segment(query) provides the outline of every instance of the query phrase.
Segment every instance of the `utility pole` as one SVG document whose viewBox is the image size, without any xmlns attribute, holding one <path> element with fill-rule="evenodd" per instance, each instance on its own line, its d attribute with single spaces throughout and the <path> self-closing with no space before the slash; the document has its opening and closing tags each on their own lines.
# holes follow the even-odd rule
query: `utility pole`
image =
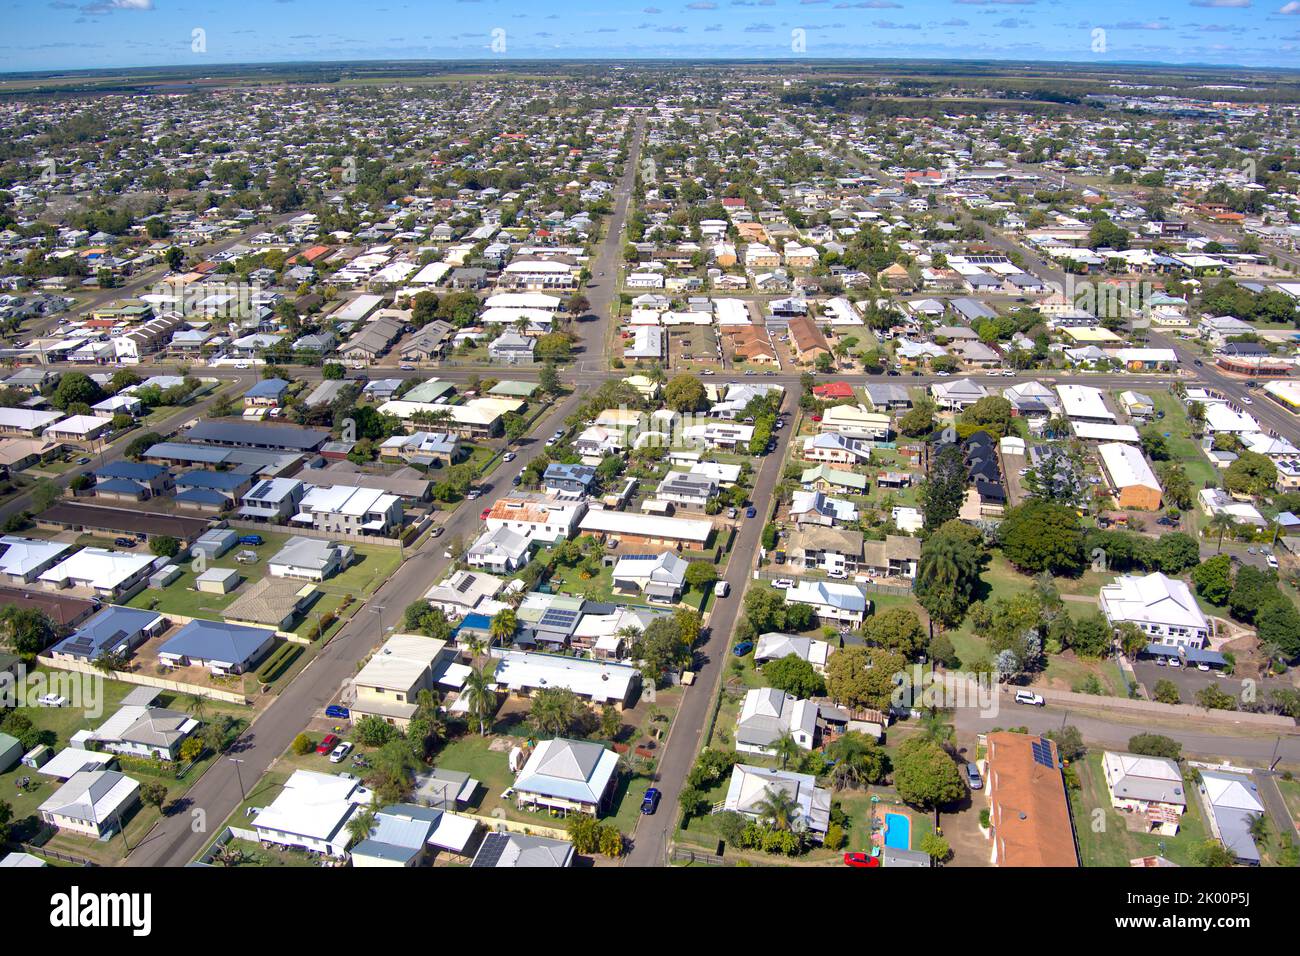
<svg viewBox="0 0 1300 956">
<path fill-rule="evenodd" d="M 240 767 L 244 761 L 239 758 L 229 757 L 228 760 L 236 766 L 236 772 L 241 792 L 241 802 L 247 801 L 247 795 L 242 782 L 242 774 Z"/>
</svg>

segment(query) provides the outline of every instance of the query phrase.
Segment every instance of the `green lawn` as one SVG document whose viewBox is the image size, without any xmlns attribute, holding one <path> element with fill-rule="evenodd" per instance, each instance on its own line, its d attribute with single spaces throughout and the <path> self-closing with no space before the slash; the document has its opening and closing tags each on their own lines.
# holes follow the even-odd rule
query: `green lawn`
<svg viewBox="0 0 1300 956">
<path fill-rule="evenodd" d="M 36 729 L 51 732 L 56 737 L 52 748 L 56 753 L 66 747 L 72 733 L 97 727 L 116 711 L 124 697 L 137 687 L 120 681 L 102 680 L 99 714 L 87 717 L 86 707 L 38 708 L 19 708 L 15 711 L 29 718 Z M 0 775 L 0 792 L 12 808 L 14 825 L 24 832 L 38 828 L 36 820 L 37 808 L 63 784 L 20 764 L 16 768 Z M 118 861 L 126 853 L 120 835 L 107 843 L 68 833 L 59 833 L 47 844 L 53 849 L 109 864 Z M 169 802 L 180 798 L 216 758 L 209 753 L 180 778 L 131 767 L 127 772 L 143 782 L 158 782 L 167 786 Z M 143 806 L 127 823 L 127 842 L 133 847 L 160 818 L 159 810 Z M 246 722 L 248 709 L 204 700 L 204 719 L 224 714 Z M 156 706 L 193 713 L 193 703 L 187 696 L 161 693 Z M 16 782 L 23 777 L 30 779 L 28 788 L 20 791 Z"/>
<path fill-rule="evenodd" d="M 1127 867 L 1131 859 L 1151 855 L 1163 855 L 1179 865 L 1192 865 L 1191 851 L 1211 836 L 1194 787 L 1185 787 L 1188 804 L 1177 835 L 1172 837 L 1129 831 L 1125 825 L 1125 816 L 1111 807 L 1102 768 L 1102 751 L 1096 750 L 1088 753 L 1083 760 L 1074 765 L 1079 775 L 1080 789 L 1070 793 L 1073 814 L 1083 865 L 1091 867 Z M 1094 811 L 1101 807 L 1102 813 L 1097 815 L 1098 822 L 1094 824 Z"/>
</svg>

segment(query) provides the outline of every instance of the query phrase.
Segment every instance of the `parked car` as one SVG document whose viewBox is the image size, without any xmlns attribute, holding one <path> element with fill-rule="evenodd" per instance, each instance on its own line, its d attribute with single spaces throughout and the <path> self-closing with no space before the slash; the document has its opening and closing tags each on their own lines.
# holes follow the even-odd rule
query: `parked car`
<svg viewBox="0 0 1300 956">
<path fill-rule="evenodd" d="M 1041 695 L 1027 690 L 1021 690 L 1016 692 L 1015 697 L 1015 702 L 1019 704 L 1035 706 L 1045 706 L 1045 700 Z"/>
<path fill-rule="evenodd" d="M 512 486 L 519 486 L 522 481 L 522 476 L 518 474 L 513 477 L 511 482 Z"/>
<path fill-rule="evenodd" d="M 434 527 L 430 533 L 432 538 L 440 537 L 445 531 L 445 527 L 440 525 Z"/>
<path fill-rule="evenodd" d="M 782 589 L 789 589 L 795 587 L 795 583 L 792 579 L 781 578 L 773 581 L 772 583 L 775 588 Z"/>
<path fill-rule="evenodd" d="M 262 545 L 264 541 L 263 537 L 259 534 L 251 534 L 247 535 L 239 536 L 237 543 L 243 545 Z"/>
<path fill-rule="evenodd" d="M 855 868 L 874 868 L 879 866 L 879 860 L 864 852 L 858 851 L 853 851 L 844 853 L 843 859 L 844 865 Z"/>
<path fill-rule="evenodd" d="M 746 508 L 746 518 L 751 519 L 755 518 L 757 513 L 755 506 L 750 506 Z"/>
<path fill-rule="evenodd" d="M 981 790 L 983 784 L 982 777 L 977 766 L 973 761 L 966 764 L 966 773 L 970 789 L 974 791 Z"/>
<path fill-rule="evenodd" d="M 469 500 L 475 500 L 482 496 L 482 491 L 477 488 L 472 488 L 467 491 L 466 498 Z"/>
<path fill-rule="evenodd" d="M 48 693 L 38 698 L 37 705 L 43 707 L 61 707 L 69 705 L 68 699 L 60 695 L 52 693 Z"/>
<path fill-rule="evenodd" d="M 353 749 L 353 743 L 345 741 L 337 745 L 330 754 L 330 762 L 335 763 L 341 763 Z"/>
<path fill-rule="evenodd" d="M 114 541 L 115 546 L 123 548 L 134 548 L 137 542 L 133 538 L 125 537 L 116 537 Z"/>
<path fill-rule="evenodd" d="M 728 510 L 728 516 L 731 520 L 737 518 L 739 513 L 737 508 L 733 507 Z"/>
<path fill-rule="evenodd" d="M 320 755 L 325 755 L 330 754 L 333 750 L 341 741 L 335 734 L 330 733 L 325 735 L 316 749 L 316 753 Z"/>
<path fill-rule="evenodd" d="M 738 657 L 743 657 L 752 651 L 754 646 L 753 642 L 749 641 L 743 641 L 733 646 L 732 653 Z"/>
<path fill-rule="evenodd" d="M 1275 570 L 1279 568 L 1279 563 L 1277 557 L 1271 553 L 1265 556 L 1267 566 Z"/>
<path fill-rule="evenodd" d="M 506 451 L 503 456 L 503 461 L 508 462 L 513 461 L 516 457 L 516 453 L 510 451 Z"/>
<path fill-rule="evenodd" d="M 717 597 L 722 598 L 726 597 L 729 593 L 729 584 L 726 580 L 716 581 L 714 588 L 714 592 Z"/>
<path fill-rule="evenodd" d="M 339 705 L 328 705 L 325 710 L 325 716 L 338 719 L 350 719 L 350 712 L 349 708 Z"/>
<path fill-rule="evenodd" d="M 480 515 L 481 520 L 486 520 L 491 512 L 491 508 L 484 508 Z"/>
<path fill-rule="evenodd" d="M 640 808 L 640 813 L 644 815 L 653 815 L 658 807 L 661 797 L 661 793 L 658 788 L 651 787 L 645 792 Z"/>
</svg>

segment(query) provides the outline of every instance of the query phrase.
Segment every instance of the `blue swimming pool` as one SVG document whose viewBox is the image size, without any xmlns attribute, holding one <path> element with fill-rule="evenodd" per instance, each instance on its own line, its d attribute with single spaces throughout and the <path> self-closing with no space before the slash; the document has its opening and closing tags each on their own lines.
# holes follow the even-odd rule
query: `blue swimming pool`
<svg viewBox="0 0 1300 956">
<path fill-rule="evenodd" d="M 895 849 L 910 849 L 910 818 L 906 815 L 895 813 L 885 813 L 885 826 L 884 841 L 886 846 Z"/>
</svg>

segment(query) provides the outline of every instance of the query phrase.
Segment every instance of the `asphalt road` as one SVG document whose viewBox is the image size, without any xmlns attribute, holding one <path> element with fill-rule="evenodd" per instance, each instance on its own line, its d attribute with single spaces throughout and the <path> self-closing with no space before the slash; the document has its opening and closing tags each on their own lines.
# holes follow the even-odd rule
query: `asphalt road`
<svg viewBox="0 0 1300 956">
<path fill-rule="evenodd" d="M 756 519 L 742 520 L 723 579 L 729 583 L 728 597 L 717 599 L 710 614 L 708 638 L 696 651 L 697 664 L 694 685 L 687 687 L 658 764 L 654 785 L 662 792 L 659 810 L 653 816 L 641 816 L 631 837 L 632 849 L 623 861 L 626 866 L 665 866 L 669 840 L 678 818 L 678 797 L 702 741 L 700 737 L 724 673 L 732 635 L 743 604 L 745 588 L 751 582 L 752 558 L 759 548 L 762 529 L 768 515 L 787 446 L 794 432 L 793 426 L 780 430 L 776 449 L 762 461 L 751 498 L 758 510 Z M 788 389 L 782 409 L 792 413 L 798 396 Z"/>
<path fill-rule="evenodd" d="M 229 759 L 216 760 L 187 794 L 183 808 L 162 820 L 127 857 L 128 866 L 180 866 L 190 861 L 243 800 L 244 794 L 288 748 L 295 736 L 332 701 L 363 659 L 392 631 L 406 606 L 421 597 L 446 571 L 451 562 L 443 556 L 444 543 L 457 537 L 469 541 L 481 527 L 480 512 L 512 489 L 512 479 L 545 450 L 544 437 L 561 428 L 582 399 L 584 389 L 578 388 L 544 417 L 518 449 L 516 460 L 500 465 L 489 479 L 478 486 L 485 491 L 479 500 L 462 504 L 445 524 L 445 533 L 407 556 L 391 579 L 385 582 L 236 742 Z M 604 270 L 611 277 L 622 247 L 622 235 L 644 131 L 644 119 L 636 128 L 608 231 L 596 253 L 593 276 Z M 586 355 L 603 354 L 613 298 L 613 281 L 598 284 L 589 296 L 591 315 L 576 327 Z M 204 827 L 195 832 L 195 812 L 202 811 Z"/>
</svg>

